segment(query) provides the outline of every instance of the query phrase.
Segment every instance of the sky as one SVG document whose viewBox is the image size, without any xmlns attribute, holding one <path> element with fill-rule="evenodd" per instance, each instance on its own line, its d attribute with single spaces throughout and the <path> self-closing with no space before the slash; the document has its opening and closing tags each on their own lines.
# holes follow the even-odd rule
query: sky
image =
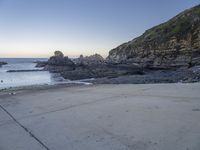
<svg viewBox="0 0 200 150">
<path fill-rule="evenodd" d="M 192 7 L 200 3 L 200 0 L 0 0 L 0 57 L 38 57 L 42 58 L 51 56 L 55 50 L 59 50 L 69 57 L 78 57 L 80 54 L 87 55 L 98 53 L 106 57 L 109 51 L 110 50 L 125 42 L 129 41 L 140 35 L 146 30 L 152 27 L 168 20 L 182 11 Z"/>
</svg>

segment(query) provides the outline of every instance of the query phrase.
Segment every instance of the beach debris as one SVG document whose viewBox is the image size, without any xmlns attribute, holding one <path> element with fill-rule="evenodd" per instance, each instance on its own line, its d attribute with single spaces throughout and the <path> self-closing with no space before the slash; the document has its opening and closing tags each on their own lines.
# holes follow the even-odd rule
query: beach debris
<svg viewBox="0 0 200 150">
<path fill-rule="evenodd" d="M 10 95 L 16 95 L 16 92 L 12 92 L 10 93 L 8 94 Z"/>
</svg>

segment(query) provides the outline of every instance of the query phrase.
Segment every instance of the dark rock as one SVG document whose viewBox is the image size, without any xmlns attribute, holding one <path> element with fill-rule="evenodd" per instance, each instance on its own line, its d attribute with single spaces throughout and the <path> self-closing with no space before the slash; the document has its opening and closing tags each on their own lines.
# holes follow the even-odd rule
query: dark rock
<svg viewBox="0 0 200 150">
<path fill-rule="evenodd" d="M 137 66 L 132 64 L 133 65 L 119 64 L 112 64 L 106 63 L 103 57 L 97 54 L 90 56 L 85 57 L 81 56 L 77 59 L 72 60 L 67 57 L 62 56 L 64 55 L 59 55 L 57 54 L 56 56 L 52 56 L 48 61 L 46 66 L 45 64 L 44 70 L 49 70 L 47 71 L 53 72 L 60 73 L 64 78 L 72 80 L 77 80 L 93 78 L 110 77 L 110 78 L 115 77 L 117 77 L 121 75 L 134 74 L 140 74 L 142 73 L 141 69 Z"/>
<path fill-rule="evenodd" d="M 88 79 L 91 78 L 98 78 L 107 77 L 112 78 L 117 77 L 122 75 L 135 74 L 143 74 L 142 70 L 140 68 L 132 66 L 118 65 L 106 64 L 102 65 L 98 64 L 100 65 L 83 65 L 75 66 L 77 67 L 73 70 L 69 71 L 62 71 L 61 74 L 64 78 L 72 80 Z"/>
<path fill-rule="evenodd" d="M 56 72 L 61 73 L 66 71 L 70 71 L 75 69 L 75 65 L 72 60 L 67 57 L 63 57 L 65 56 L 61 53 L 63 52 L 57 51 L 56 51 L 54 56 L 50 57 L 50 59 L 46 62 L 48 63 L 44 66 L 44 70 L 47 70 L 51 72 Z"/>
<path fill-rule="evenodd" d="M 50 57 L 50 59 L 48 61 L 48 65 L 57 66 L 67 66 L 65 65 L 70 66 L 74 66 L 75 65 L 72 60 L 67 57 L 54 56 Z"/>
<path fill-rule="evenodd" d="M 200 109 L 196 108 L 198 109 L 192 109 L 192 111 L 200 111 Z"/>
<path fill-rule="evenodd" d="M 76 65 L 83 65 L 81 64 L 86 65 L 95 65 L 104 64 L 105 63 L 105 59 L 100 55 L 99 54 L 95 54 L 93 55 L 84 57 L 83 55 L 80 55 L 80 57 L 76 59 L 73 60 Z"/>
<path fill-rule="evenodd" d="M 56 66 L 48 65 L 44 67 L 44 70 L 49 71 L 53 73 L 60 73 L 68 71 L 71 71 L 75 69 L 73 66 Z"/>
<path fill-rule="evenodd" d="M 200 65 L 199 65 L 197 66 L 196 66 L 189 68 L 189 70 L 198 75 L 200 75 Z"/>
<path fill-rule="evenodd" d="M 36 66 L 36 68 L 40 68 L 44 67 L 49 63 L 46 61 L 39 61 L 35 62 L 36 64 L 35 68 Z"/>
<path fill-rule="evenodd" d="M 32 72 L 45 71 L 41 69 L 33 69 L 31 70 L 10 70 L 6 71 L 11 73 L 12 72 Z"/>
<path fill-rule="evenodd" d="M 184 83 L 199 82 L 200 80 L 200 75 L 195 73 L 188 69 L 184 68 L 185 69 L 171 70 L 156 70 L 158 71 L 153 70 L 145 72 L 145 74 L 141 75 L 124 75 L 114 78 L 109 78 L 107 77 L 101 78 L 91 81 L 92 83 L 101 84 L 143 84 L 162 83 L 175 83 L 180 82 Z"/>
<path fill-rule="evenodd" d="M 59 51 L 55 51 L 54 54 L 54 56 L 50 57 L 51 58 L 47 61 L 47 65 L 54 66 L 74 66 L 75 65 L 72 60 L 67 57 L 64 57 L 63 53 Z"/>
<path fill-rule="evenodd" d="M 100 55 L 98 54 L 93 55 L 84 57 L 83 56 L 82 54 L 79 58 L 73 60 L 76 66 L 74 69 L 75 70 L 68 71 L 70 70 L 64 71 L 62 71 L 61 74 L 64 78 L 72 80 L 76 80 L 94 78 L 98 78 L 107 77 L 112 78 L 117 77 L 122 75 L 135 74 L 141 74 L 143 73 L 141 69 L 138 65 L 132 64 L 117 64 L 107 63 L 104 58 Z"/>
<path fill-rule="evenodd" d="M 82 68 L 78 68 L 78 69 L 76 68 L 75 70 L 67 71 L 65 71 L 61 72 L 61 75 L 66 79 L 72 80 L 76 80 L 87 79 L 95 77 L 93 76 L 93 72 L 91 70 L 84 68 L 86 69 Z"/>
<path fill-rule="evenodd" d="M 0 67 L 3 65 L 9 64 L 6 62 L 0 62 Z"/>
</svg>

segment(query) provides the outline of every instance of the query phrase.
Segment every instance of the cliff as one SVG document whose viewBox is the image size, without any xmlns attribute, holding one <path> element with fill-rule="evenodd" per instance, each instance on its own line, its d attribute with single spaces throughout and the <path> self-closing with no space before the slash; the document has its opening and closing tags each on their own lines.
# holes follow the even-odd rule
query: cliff
<svg viewBox="0 0 200 150">
<path fill-rule="evenodd" d="M 107 59 L 108 61 L 116 63 L 137 63 L 145 67 L 171 68 L 172 67 L 188 66 L 188 67 L 200 64 L 200 4 L 179 14 L 173 18 L 168 21 L 164 23 L 154 27 L 146 31 L 143 35 L 128 42 L 123 44 L 116 48 L 111 50 Z"/>
</svg>

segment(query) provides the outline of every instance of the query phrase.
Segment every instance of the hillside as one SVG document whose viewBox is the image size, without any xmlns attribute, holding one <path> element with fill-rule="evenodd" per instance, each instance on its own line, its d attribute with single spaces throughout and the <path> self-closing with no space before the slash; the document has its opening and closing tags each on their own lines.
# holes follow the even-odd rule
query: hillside
<svg viewBox="0 0 200 150">
<path fill-rule="evenodd" d="M 119 63 L 138 63 L 150 67 L 163 67 L 165 68 L 170 67 L 185 66 L 189 66 L 193 65 L 200 64 L 200 5 L 192 8 L 184 11 L 168 21 L 164 23 L 154 27 L 146 31 L 143 35 L 128 42 L 123 44 L 116 48 L 111 50 L 107 59 L 112 62 Z"/>
</svg>

